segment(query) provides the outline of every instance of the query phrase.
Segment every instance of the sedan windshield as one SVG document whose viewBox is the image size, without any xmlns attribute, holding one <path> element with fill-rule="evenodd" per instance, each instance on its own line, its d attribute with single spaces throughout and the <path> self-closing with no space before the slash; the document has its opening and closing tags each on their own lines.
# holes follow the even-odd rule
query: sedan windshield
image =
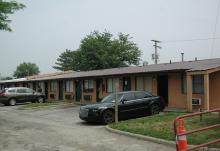
<svg viewBox="0 0 220 151">
<path fill-rule="evenodd" d="M 101 103 L 102 102 L 103 103 L 110 103 L 115 102 L 115 96 L 116 96 L 114 92 L 113 94 L 111 94 L 102 99 Z M 117 94 L 117 100 L 119 101 L 121 98 L 123 94 Z"/>
</svg>

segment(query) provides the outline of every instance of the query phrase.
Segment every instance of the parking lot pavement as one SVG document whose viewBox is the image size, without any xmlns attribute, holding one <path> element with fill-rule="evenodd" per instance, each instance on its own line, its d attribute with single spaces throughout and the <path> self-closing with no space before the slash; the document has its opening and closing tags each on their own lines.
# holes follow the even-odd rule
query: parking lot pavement
<svg viewBox="0 0 220 151">
<path fill-rule="evenodd" d="M 78 117 L 79 108 L 75 107 L 63 109 L 31 110 L 17 110 L 18 106 L 10 107 L 0 106 L 0 151 L 174 151 L 175 149 L 163 145 L 136 139 L 108 132 L 103 125 L 91 124 L 81 121 Z"/>
</svg>

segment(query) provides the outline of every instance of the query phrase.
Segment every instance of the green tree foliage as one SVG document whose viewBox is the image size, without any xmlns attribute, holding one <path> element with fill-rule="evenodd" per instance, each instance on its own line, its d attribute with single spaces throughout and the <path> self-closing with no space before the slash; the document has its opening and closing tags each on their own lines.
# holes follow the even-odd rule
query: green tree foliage
<svg viewBox="0 0 220 151">
<path fill-rule="evenodd" d="M 0 0 L 0 30 L 11 31 L 12 31 L 10 27 L 9 26 L 9 22 L 10 24 L 11 20 L 9 20 L 9 15 L 14 14 L 15 11 L 22 9 L 26 6 L 25 5 L 18 3 L 15 1 L 6 1 Z"/>
<path fill-rule="evenodd" d="M 81 52 L 79 50 L 75 51 L 73 51 L 66 49 L 66 51 L 61 54 L 57 60 L 57 61 L 55 64 L 57 65 L 52 67 L 58 70 L 64 71 L 69 70 L 80 70 L 81 58 Z"/>
<path fill-rule="evenodd" d="M 14 78 L 7 76 L 5 77 L 1 77 L 0 81 L 1 80 L 10 80 Z"/>
<path fill-rule="evenodd" d="M 67 50 L 58 57 L 56 64 L 58 66 L 54 66 L 55 69 L 62 70 L 80 70 L 84 71 L 88 70 L 103 69 L 110 68 L 123 67 L 131 65 L 137 65 L 139 64 L 141 52 L 137 46 L 137 44 L 131 41 L 129 35 L 127 35 L 120 33 L 118 34 L 118 38 L 114 38 L 112 34 L 108 32 L 105 32 L 101 33 L 97 31 L 96 31 L 88 35 L 82 40 L 79 48 L 77 51 L 73 51 Z"/>
<path fill-rule="evenodd" d="M 25 63 L 20 63 L 22 64 L 18 65 L 16 71 L 14 73 L 14 77 L 19 78 L 23 78 L 23 77 L 35 75 L 39 73 L 40 72 L 38 67 L 35 63 L 31 63 L 27 62 L 29 63 L 23 62 Z"/>
</svg>

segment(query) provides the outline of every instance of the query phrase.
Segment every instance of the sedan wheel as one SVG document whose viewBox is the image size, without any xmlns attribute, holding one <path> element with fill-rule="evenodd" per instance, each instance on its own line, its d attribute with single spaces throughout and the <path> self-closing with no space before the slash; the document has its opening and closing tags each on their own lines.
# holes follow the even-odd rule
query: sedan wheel
<svg viewBox="0 0 220 151">
<path fill-rule="evenodd" d="M 155 104 L 154 103 L 151 107 L 151 115 L 158 114 L 159 114 L 160 110 L 160 109 L 159 105 Z"/>
<path fill-rule="evenodd" d="M 12 106 L 16 105 L 16 100 L 14 99 L 10 99 L 9 101 L 9 105 Z"/>
<path fill-rule="evenodd" d="M 44 98 L 43 97 L 39 97 L 38 99 L 38 103 L 44 103 Z"/>
<path fill-rule="evenodd" d="M 108 111 L 104 111 L 102 118 L 103 116 L 103 121 L 106 125 L 107 124 L 114 122 L 114 117 L 115 119 L 113 111 L 107 110 Z"/>
</svg>

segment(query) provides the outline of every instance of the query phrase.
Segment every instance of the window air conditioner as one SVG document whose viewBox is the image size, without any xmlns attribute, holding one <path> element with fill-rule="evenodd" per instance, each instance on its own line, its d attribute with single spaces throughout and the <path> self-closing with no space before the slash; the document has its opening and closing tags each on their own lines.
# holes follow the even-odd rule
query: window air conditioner
<svg viewBox="0 0 220 151">
<path fill-rule="evenodd" d="M 192 105 L 201 105 L 201 98 L 192 98 Z"/>
</svg>

